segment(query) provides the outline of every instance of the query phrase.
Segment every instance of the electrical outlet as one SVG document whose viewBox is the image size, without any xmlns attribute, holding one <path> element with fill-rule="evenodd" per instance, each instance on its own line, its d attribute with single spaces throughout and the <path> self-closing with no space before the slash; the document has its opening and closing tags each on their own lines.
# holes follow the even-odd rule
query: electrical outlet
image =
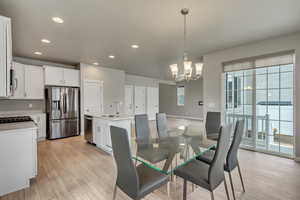
<svg viewBox="0 0 300 200">
<path fill-rule="evenodd" d="M 28 107 L 31 108 L 34 106 L 30 103 L 29 105 L 28 103 Z"/>
</svg>

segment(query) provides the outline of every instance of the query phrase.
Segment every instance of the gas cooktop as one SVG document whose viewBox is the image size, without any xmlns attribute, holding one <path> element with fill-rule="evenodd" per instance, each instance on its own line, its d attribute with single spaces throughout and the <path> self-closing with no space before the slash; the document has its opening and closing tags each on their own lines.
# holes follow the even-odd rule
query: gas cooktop
<svg viewBox="0 0 300 200">
<path fill-rule="evenodd" d="M 10 123 L 14 123 L 23 122 L 34 121 L 30 118 L 32 117 L 26 116 L 19 116 L 15 117 L 0 117 L 0 124 Z"/>
</svg>

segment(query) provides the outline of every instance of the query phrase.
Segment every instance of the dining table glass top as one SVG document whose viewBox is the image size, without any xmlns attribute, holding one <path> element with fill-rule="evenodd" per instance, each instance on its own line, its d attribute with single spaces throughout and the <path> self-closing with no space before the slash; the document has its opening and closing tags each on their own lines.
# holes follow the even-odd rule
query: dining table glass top
<svg viewBox="0 0 300 200">
<path fill-rule="evenodd" d="M 211 140 L 207 139 L 203 132 L 199 131 L 184 131 L 179 129 L 168 131 L 168 137 L 155 138 L 143 139 L 144 140 L 133 139 L 131 144 L 132 152 L 132 156 L 135 162 L 140 162 L 148 166 L 165 174 L 172 174 L 175 169 L 186 164 L 190 161 L 210 150 L 216 146 L 216 141 Z"/>
</svg>

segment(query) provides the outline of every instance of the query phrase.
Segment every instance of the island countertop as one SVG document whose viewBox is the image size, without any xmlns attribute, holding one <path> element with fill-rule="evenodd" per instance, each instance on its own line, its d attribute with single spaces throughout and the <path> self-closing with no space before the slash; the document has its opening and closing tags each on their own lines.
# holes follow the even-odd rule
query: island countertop
<svg viewBox="0 0 300 200">
<path fill-rule="evenodd" d="M 129 120 L 133 120 L 134 118 L 134 116 L 133 115 L 129 115 L 123 114 L 118 115 L 102 114 L 94 114 L 90 113 L 92 114 L 87 114 L 85 115 L 92 116 L 94 118 L 96 118 L 109 121 L 116 121 Z"/>
</svg>

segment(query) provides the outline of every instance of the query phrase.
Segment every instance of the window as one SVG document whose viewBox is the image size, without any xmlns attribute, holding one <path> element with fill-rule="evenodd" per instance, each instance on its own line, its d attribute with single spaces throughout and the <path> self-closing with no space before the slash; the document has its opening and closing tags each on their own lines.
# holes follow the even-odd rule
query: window
<svg viewBox="0 0 300 200">
<path fill-rule="evenodd" d="M 177 105 L 180 106 L 184 106 L 184 100 L 185 96 L 184 91 L 184 86 L 178 86 L 177 89 Z"/>
<path fill-rule="evenodd" d="M 292 157 L 294 154 L 294 121 L 293 117 L 294 113 L 294 54 L 290 54 L 253 59 L 248 62 L 224 65 L 225 102 L 225 118 L 228 123 L 233 122 L 238 119 L 245 119 L 245 134 L 243 137 L 242 145 L 249 148 L 259 150 L 271 152 Z"/>
</svg>

